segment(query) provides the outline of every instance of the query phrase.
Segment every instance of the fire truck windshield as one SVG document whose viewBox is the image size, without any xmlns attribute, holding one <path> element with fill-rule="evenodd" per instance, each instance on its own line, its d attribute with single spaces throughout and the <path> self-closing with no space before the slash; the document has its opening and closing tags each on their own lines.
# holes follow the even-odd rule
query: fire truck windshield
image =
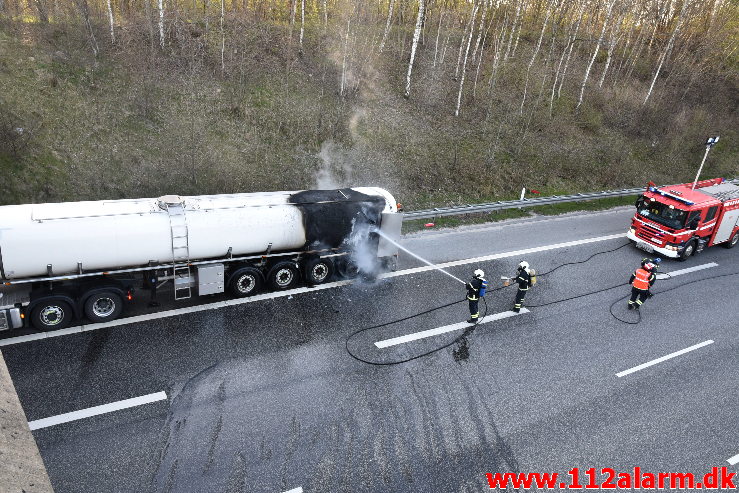
<svg viewBox="0 0 739 493">
<path fill-rule="evenodd" d="M 665 204 L 655 201 L 650 202 L 645 200 L 638 209 L 638 213 L 642 216 L 673 229 L 679 229 L 683 228 L 687 215 L 687 211 L 671 207 Z"/>
</svg>

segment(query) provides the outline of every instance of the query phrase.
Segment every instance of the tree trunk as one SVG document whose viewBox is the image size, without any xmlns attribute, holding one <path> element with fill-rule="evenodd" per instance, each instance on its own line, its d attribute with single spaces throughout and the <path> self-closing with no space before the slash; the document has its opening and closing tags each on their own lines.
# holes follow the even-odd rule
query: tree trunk
<svg viewBox="0 0 739 493">
<path fill-rule="evenodd" d="M 463 89 L 466 73 L 466 67 L 472 38 L 474 33 L 471 29 L 469 35 L 467 42 L 462 69 L 457 100 L 455 112 L 455 117 L 459 115 L 460 108 Z M 471 23 L 474 27 L 474 20 L 476 16 L 477 12 L 479 8 L 479 4 L 475 6 L 472 14 Z"/>
<path fill-rule="evenodd" d="M 107 0 L 107 10 L 109 21 L 111 39 L 111 43 L 115 43 L 114 20 L 113 12 L 111 2 L 111 0 Z"/>
<path fill-rule="evenodd" d="M 404 97 L 408 99 L 410 95 L 412 70 L 414 61 L 423 21 L 425 6 L 425 0 L 418 0 L 419 9 L 415 28 L 407 74 L 407 78 L 406 83 Z"/>
<path fill-rule="evenodd" d="M 481 16 L 480 23 L 478 29 L 478 36 L 474 46 L 473 51 L 471 57 L 473 64 L 476 59 L 476 55 L 482 39 L 485 22 L 489 1 L 490 0 L 483 0 L 483 10 Z"/>
<path fill-rule="evenodd" d="M 39 15 L 39 20 L 40 22 L 45 24 L 49 22 L 47 10 L 43 0 L 35 0 L 36 5 Z"/>
<path fill-rule="evenodd" d="M 90 20 L 89 10 L 89 6 L 86 0 L 77 0 L 77 5 L 81 12 L 88 33 L 89 41 L 94 56 L 97 57 L 99 49 Z"/>
<path fill-rule="evenodd" d="M 327 0 L 322 0 L 322 4 L 324 21 L 324 31 L 327 27 L 327 20 L 328 16 L 327 11 Z"/>
<path fill-rule="evenodd" d="M 653 78 L 649 89 L 643 103 L 646 104 L 652 93 L 656 81 L 660 73 L 662 67 L 666 59 L 668 58 L 673 46 L 676 37 L 681 27 L 684 15 L 688 2 L 687 0 L 684 0 L 680 13 L 679 13 L 675 28 L 673 31 L 666 47 L 659 59 L 658 65 Z"/>
<path fill-rule="evenodd" d="M 387 19 L 383 37 L 379 46 L 379 52 L 382 53 L 390 30 L 395 2 L 395 0 L 390 0 Z"/>
<path fill-rule="evenodd" d="M 153 53 L 155 44 L 154 46 L 155 41 L 154 40 L 155 36 L 151 9 L 150 0 L 143 0 L 144 8 L 149 34 L 150 48 Z"/>
<path fill-rule="evenodd" d="M 301 26 L 299 38 L 299 50 L 301 54 L 303 50 L 304 26 L 305 28 L 305 0 L 301 0 Z"/>
<path fill-rule="evenodd" d="M 602 88 L 606 75 L 612 59 L 612 54 L 620 38 L 620 32 L 623 21 L 623 17 L 620 17 L 614 25 L 611 32 L 611 36 L 608 43 L 608 47 L 607 56 L 605 64 L 598 86 L 600 88 Z"/>
<path fill-rule="evenodd" d="M 163 0 L 158 0 L 159 24 L 160 49 L 164 49 L 165 40 L 164 25 L 164 5 Z"/>
<path fill-rule="evenodd" d="M 519 17 L 522 4 L 524 0 L 519 0 L 517 3 L 514 19 L 511 25 L 511 29 L 507 46 L 505 54 L 503 57 L 504 61 L 508 59 L 512 46 L 514 33 Z"/>
<path fill-rule="evenodd" d="M 463 37 L 460 43 L 459 51 L 458 55 L 458 59 L 453 80 L 458 80 L 460 66 L 462 59 L 462 55 L 465 44 L 465 40 L 467 39 L 468 31 L 469 29 L 470 40 L 473 33 L 474 27 L 474 18 L 476 15 L 477 10 L 479 6 L 477 0 L 473 0 L 472 11 L 470 15 L 470 20 L 469 20 L 465 29 Z"/>
<path fill-rule="evenodd" d="M 344 47 L 344 52 L 342 64 L 342 73 L 340 87 L 340 96 L 344 96 L 347 81 L 346 76 L 346 67 L 348 52 L 348 44 L 350 32 L 351 16 L 348 18 L 347 25 Z"/>
<path fill-rule="evenodd" d="M 612 10 L 616 0 L 610 0 L 610 4 L 607 4 L 607 8 L 599 38 L 597 42 L 592 56 L 586 69 L 581 87 L 579 98 L 576 107 L 576 111 L 580 107 L 583 101 L 585 89 L 589 75 L 600 48 L 608 23 L 609 23 Z"/>
<path fill-rule="evenodd" d="M 440 14 L 439 24 L 437 32 L 435 47 L 434 56 L 433 67 L 436 67 L 437 58 L 439 45 L 440 29 L 441 31 L 442 22 L 444 14 L 443 7 L 442 10 Z"/>
<path fill-rule="evenodd" d="M 523 96 L 520 108 L 520 113 L 522 116 L 525 102 L 527 94 L 528 83 L 529 79 L 530 71 L 534 63 L 540 49 L 547 24 L 551 15 L 552 7 L 551 2 L 547 7 L 544 21 L 542 27 L 541 33 L 531 59 L 528 65 L 526 74 L 524 90 Z"/>
<path fill-rule="evenodd" d="M 221 0 L 221 14 L 220 19 L 221 41 L 222 41 L 221 46 L 221 69 L 222 75 L 225 75 L 225 31 L 224 27 L 225 5 L 225 0 Z"/>
<path fill-rule="evenodd" d="M 567 53 L 567 63 L 565 63 L 562 73 L 562 79 L 563 81 L 572 50 L 573 46 L 577 36 L 584 12 L 585 4 L 583 0 L 578 13 L 576 23 L 574 27 L 571 26 L 567 41 L 563 49 L 555 75 L 552 87 L 552 91 L 550 97 L 550 115 L 552 114 L 553 108 L 553 103 L 555 91 L 560 77 L 560 71 L 563 65 L 564 58 Z M 561 89 L 561 81 L 560 83 L 560 91 Z"/>
</svg>

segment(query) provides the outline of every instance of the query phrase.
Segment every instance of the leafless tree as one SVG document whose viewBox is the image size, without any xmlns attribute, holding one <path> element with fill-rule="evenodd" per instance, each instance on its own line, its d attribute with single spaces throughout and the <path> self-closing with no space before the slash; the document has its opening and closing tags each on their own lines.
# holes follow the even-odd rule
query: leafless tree
<svg viewBox="0 0 739 493">
<path fill-rule="evenodd" d="M 395 2 L 395 0 L 390 0 L 388 10 L 388 14 L 384 34 L 379 46 L 379 52 L 382 53 L 390 30 L 392 19 Z"/>
<path fill-rule="evenodd" d="M 689 2 L 688 0 L 683 0 L 683 4 L 676 21 L 675 27 L 665 48 L 658 60 L 658 64 L 648 91 L 645 97 L 643 104 L 646 104 L 650 97 L 653 91 L 655 83 L 659 75 L 665 61 L 669 56 L 673 46 L 676 37 L 682 25 L 685 12 Z"/>
<path fill-rule="evenodd" d="M 411 51 L 407 74 L 404 96 L 407 98 L 410 96 L 411 80 L 413 65 L 415 59 L 417 47 L 424 17 L 425 0 L 418 0 L 418 12 L 414 34 Z"/>
<path fill-rule="evenodd" d="M 612 10 L 616 0 L 607 0 L 606 10 L 600 35 L 597 41 L 584 75 L 583 81 L 581 85 L 579 98 L 576 107 L 577 110 L 582 104 L 585 90 L 589 75 L 600 48 L 605 32 L 610 21 Z"/>
<path fill-rule="evenodd" d="M 474 33 L 473 29 L 471 29 L 467 41 L 459 86 L 456 106 L 455 111 L 455 116 L 459 115 L 460 108 L 462 95 L 466 72 L 466 67 L 472 38 Z M 471 20 L 471 25 L 474 26 L 474 22 L 477 12 L 479 8 L 479 4 L 475 4 L 472 15 Z"/>
</svg>

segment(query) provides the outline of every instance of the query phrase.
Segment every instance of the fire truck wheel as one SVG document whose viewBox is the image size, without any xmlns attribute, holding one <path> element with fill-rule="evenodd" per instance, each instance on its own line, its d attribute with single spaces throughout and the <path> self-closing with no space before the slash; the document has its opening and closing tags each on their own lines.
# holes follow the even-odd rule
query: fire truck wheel
<svg viewBox="0 0 739 493">
<path fill-rule="evenodd" d="M 724 243 L 724 247 L 728 249 L 732 248 L 737 245 L 738 242 L 739 244 L 739 231 L 738 231 L 734 233 L 734 234 L 730 239 L 730 240 Z"/>
<path fill-rule="evenodd" d="M 688 259 L 695 252 L 696 244 L 695 240 L 692 240 L 688 242 L 688 243 L 685 247 L 679 258 L 680 261 L 684 261 Z"/>
<path fill-rule="evenodd" d="M 310 259 L 305 263 L 305 267 L 304 269 L 306 282 L 311 285 L 316 285 L 321 284 L 330 279 L 333 273 L 333 263 L 330 258 L 323 258 L 315 257 Z"/>
<path fill-rule="evenodd" d="M 295 262 L 291 261 L 281 261 L 273 266 L 268 275 L 268 281 L 271 287 L 276 290 L 286 290 L 295 287 L 299 281 L 300 274 Z"/>
<path fill-rule="evenodd" d="M 34 327 L 40 330 L 45 331 L 57 330 L 65 328 L 69 325 L 73 317 L 72 307 L 67 302 L 55 300 L 41 303 L 34 308 L 31 313 L 31 322 Z"/>
<path fill-rule="evenodd" d="M 94 294 L 87 299 L 84 306 L 85 315 L 91 322 L 103 322 L 116 319 L 121 313 L 123 306 L 122 300 L 120 296 L 113 292 L 100 292 Z"/>
</svg>

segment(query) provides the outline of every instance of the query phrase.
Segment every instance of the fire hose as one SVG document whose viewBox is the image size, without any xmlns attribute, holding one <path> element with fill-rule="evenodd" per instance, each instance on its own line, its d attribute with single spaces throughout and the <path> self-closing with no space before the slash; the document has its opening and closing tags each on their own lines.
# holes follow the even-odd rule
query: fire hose
<svg viewBox="0 0 739 493">
<path fill-rule="evenodd" d="M 357 330 L 348 336 L 345 342 L 346 351 L 351 357 L 360 362 L 376 366 L 388 366 L 406 363 L 418 359 L 422 358 L 443 350 L 461 342 L 475 330 L 477 322 L 467 327 L 463 333 L 448 343 L 417 355 L 400 360 L 379 362 L 365 359 L 352 352 L 349 346 L 350 341 L 358 335 L 365 332 L 405 321 L 445 308 L 467 301 L 463 299 L 432 308 L 403 318 Z M 570 297 L 528 306 L 532 308 L 542 307 L 561 303 L 603 292 L 628 285 L 630 283 L 620 283 L 620 284 Z M 650 297 L 666 293 L 696 283 L 714 279 L 739 275 L 739 271 L 727 274 L 722 274 L 687 282 L 671 288 L 665 289 L 653 294 L 650 293 Z M 584 263 L 601 254 L 613 252 L 631 244 L 627 243 L 616 248 L 596 253 L 582 261 L 564 263 L 544 273 L 538 275 L 539 277 L 547 275 L 564 266 Z M 617 320 L 625 324 L 635 325 L 641 322 L 641 313 L 637 311 L 638 319 L 634 321 L 625 320 L 617 316 L 613 311 L 614 305 L 630 297 L 628 295 L 614 301 L 609 308 L 609 313 Z M 487 314 L 488 309 L 486 299 L 482 297 L 485 307 L 484 315 L 480 319 L 484 318 Z M 488 290 L 488 292 L 498 291 L 510 286 L 504 286 Z"/>
</svg>

